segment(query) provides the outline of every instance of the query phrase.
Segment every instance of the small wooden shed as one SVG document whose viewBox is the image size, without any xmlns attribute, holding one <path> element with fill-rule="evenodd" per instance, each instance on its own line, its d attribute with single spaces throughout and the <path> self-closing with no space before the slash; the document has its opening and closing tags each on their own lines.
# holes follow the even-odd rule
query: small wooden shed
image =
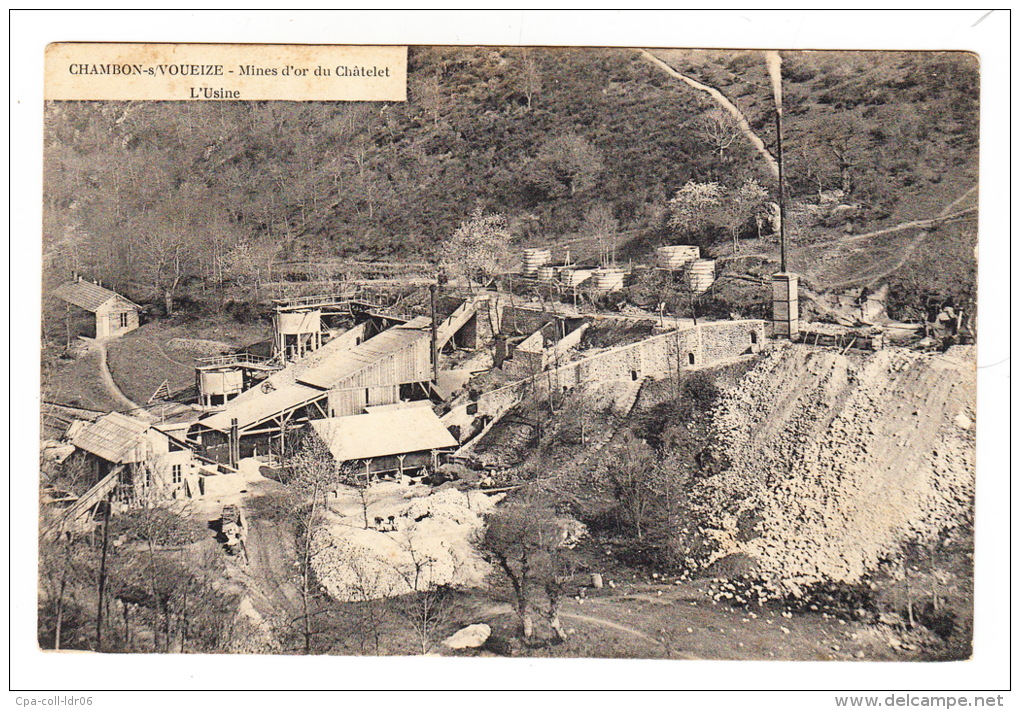
<svg viewBox="0 0 1020 710">
<path fill-rule="evenodd" d="M 69 335 L 81 335 L 98 339 L 117 337 L 138 328 L 140 323 L 139 316 L 142 308 L 119 294 L 94 283 L 79 278 L 74 281 L 64 283 L 54 291 L 54 295 L 68 304 L 68 327 Z"/>
</svg>

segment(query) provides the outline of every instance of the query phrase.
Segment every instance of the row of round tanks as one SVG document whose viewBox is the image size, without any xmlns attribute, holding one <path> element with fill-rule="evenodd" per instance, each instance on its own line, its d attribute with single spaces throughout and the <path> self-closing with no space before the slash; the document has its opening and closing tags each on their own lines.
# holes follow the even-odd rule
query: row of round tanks
<svg viewBox="0 0 1020 710">
<path fill-rule="evenodd" d="M 549 263 L 552 257 L 550 249 L 534 248 L 524 249 L 523 268 L 523 275 L 529 277 L 537 277 L 539 269 Z"/>
<path fill-rule="evenodd" d="M 624 286 L 625 271 L 617 268 L 584 269 L 571 266 L 547 266 L 538 267 L 534 277 L 539 281 L 548 282 L 558 281 L 566 286 L 573 287 L 585 284 L 592 286 L 596 291 L 603 292 L 620 291 Z"/>
<path fill-rule="evenodd" d="M 605 293 L 620 291 L 623 287 L 626 274 L 622 269 L 612 267 L 592 269 L 550 264 L 551 254 L 549 249 L 530 248 L 524 250 L 524 275 L 545 282 L 557 281 L 572 288 L 587 282 L 595 291 Z M 656 248 L 655 268 L 673 272 L 679 272 L 686 286 L 696 295 L 708 291 L 715 279 L 715 260 L 700 258 L 700 247 L 693 245 L 674 245 Z"/>
</svg>

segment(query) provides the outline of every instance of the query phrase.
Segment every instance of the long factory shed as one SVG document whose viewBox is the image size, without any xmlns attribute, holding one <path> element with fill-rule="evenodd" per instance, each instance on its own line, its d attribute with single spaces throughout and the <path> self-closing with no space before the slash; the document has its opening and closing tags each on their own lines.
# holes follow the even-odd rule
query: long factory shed
<svg viewBox="0 0 1020 710">
<path fill-rule="evenodd" d="M 240 458 L 279 449 L 286 432 L 312 420 L 362 414 L 368 406 L 393 404 L 408 399 L 426 397 L 432 375 L 431 320 L 423 316 L 388 329 L 362 342 L 341 337 L 327 344 L 230 401 L 224 409 L 196 422 L 188 436 L 213 457 L 233 462 Z"/>
</svg>

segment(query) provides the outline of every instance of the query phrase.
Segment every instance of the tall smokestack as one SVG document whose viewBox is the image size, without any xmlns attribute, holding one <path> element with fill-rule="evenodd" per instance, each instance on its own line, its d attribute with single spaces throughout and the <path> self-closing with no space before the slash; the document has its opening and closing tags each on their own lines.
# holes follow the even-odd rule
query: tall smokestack
<svg viewBox="0 0 1020 710">
<path fill-rule="evenodd" d="M 792 340 L 798 339 L 800 334 L 799 313 L 798 276 L 787 271 L 785 228 L 785 192 L 783 158 L 781 57 L 777 51 L 766 51 L 765 58 L 772 84 L 776 108 L 777 158 L 779 184 L 780 250 L 780 272 L 772 276 L 773 306 L 773 332 L 775 336 L 788 338 Z"/>
<path fill-rule="evenodd" d="M 784 179 L 782 133 L 782 80 L 781 71 L 782 61 L 778 51 L 766 51 L 765 55 L 766 63 L 773 87 L 773 91 L 776 108 L 777 158 L 779 177 L 778 194 L 779 198 L 780 226 L 780 242 L 781 272 L 787 272 L 785 229 L 785 192 Z"/>
</svg>

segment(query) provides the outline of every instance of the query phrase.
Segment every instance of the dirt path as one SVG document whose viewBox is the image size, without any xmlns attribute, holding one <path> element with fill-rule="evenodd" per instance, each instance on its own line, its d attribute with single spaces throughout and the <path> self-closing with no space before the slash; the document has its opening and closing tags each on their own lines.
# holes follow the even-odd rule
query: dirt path
<svg viewBox="0 0 1020 710">
<path fill-rule="evenodd" d="M 100 377 L 109 394 L 121 405 L 127 409 L 127 413 L 147 415 L 142 406 L 128 398 L 119 387 L 116 383 L 109 368 L 107 358 L 107 348 L 103 341 L 96 340 L 92 342 L 98 354 L 98 364 Z"/>
<path fill-rule="evenodd" d="M 774 176 L 778 179 L 779 175 L 778 162 L 768 149 L 763 141 L 753 130 L 741 110 L 719 90 L 700 82 L 677 71 L 662 60 L 643 49 L 635 50 L 643 57 L 674 78 L 678 79 L 692 87 L 708 94 L 725 110 L 735 119 L 740 130 L 765 160 Z"/>
<path fill-rule="evenodd" d="M 978 185 L 972 187 L 951 203 L 940 213 L 939 217 L 944 218 L 951 213 L 952 210 L 956 208 L 959 204 L 972 195 L 976 193 L 978 189 Z M 977 209 L 976 206 L 970 209 Z"/>
<path fill-rule="evenodd" d="M 650 636 L 639 630 L 602 618 L 570 612 L 561 612 L 562 617 L 593 624 L 612 629 L 639 638 L 657 646 L 666 646 L 663 642 Z M 691 660 L 695 657 L 682 654 L 670 653 L 671 657 Z"/>
<path fill-rule="evenodd" d="M 298 559 L 293 534 L 286 521 L 274 514 L 270 501 L 282 507 L 291 496 L 281 483 L 264 478 L 249 483 L 249 493 L 243 503 L 247 526 L 243 575 L 251 603 L 257 613 L 279 632 L 286 632 L 303 613 L 301 593 L 296 580 Z M 266 498 L 261 504 L 257 498 Z"/>
<path fill-rule="evenodd" d="M 781 609 L 740 609 L 713 602 L 703 583 L 695 582 L 682 585 L 642 585 L 636 588 L 619 588 L 622 594 L 585 599 L 582 606 L 572 599 L 567 601 L 562 617 L 603 629 L 631 643 L 629 657 L 654 657 L 663 652 L 670 658 L 708 660 L 906 660 L 918 657 L 918 650 L 907 651 L 897 646 L 904 632 L 887 627 L 877 627 L 815 613 L 786 613 Z"/>
<path fill-rule="evenodd" d="M 902 267 L 921 244 L 930 234 L 932 229 L 939 221 L 957 218 L 977 208 L 969 208 L 946 217 L 941 216 L 930 220 L 923 220 L 908 222 L 888 228 L 846 239 L 839 242 L 840 247 L 850 241 L 868 239 L 897 231 L 915 228 L 922 229 L 919 233 L 902 247 L 899 252 L 867 267 L 848 279 L 826 285 L 825 290 L 833 290 L 860 283 L 863 279 L 868 279 L 866 286 L 873 287 L 880 281 Z M 891 265 L 884 268 L 873 274 L 869 273 L 884 263 L 895 259 Z"/>
</svg>

